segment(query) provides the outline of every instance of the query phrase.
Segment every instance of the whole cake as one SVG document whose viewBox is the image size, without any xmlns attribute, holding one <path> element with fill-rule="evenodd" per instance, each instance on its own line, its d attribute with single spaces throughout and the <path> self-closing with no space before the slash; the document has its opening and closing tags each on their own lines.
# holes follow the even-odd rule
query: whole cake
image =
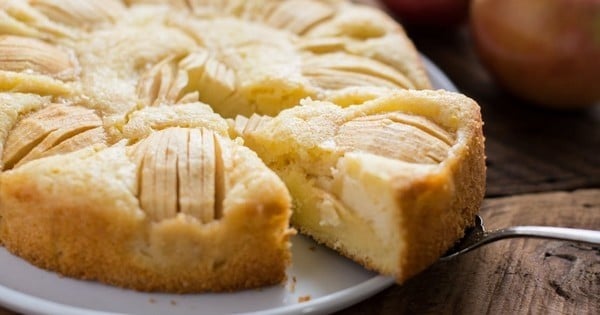
<svg viewBox="0 0 600 315">
<path fill-rule="evenodd" d="M 13 253 L 38 266 L 72 277 L 95 280 L 137 290 L 175 292 L 226 291 L 258 287 L 282 282 L 290 260 L 290 238 L 296 229 L 374 271 L 395 276 L 399 283 L 430 265 L 471 225 L 483 197 L 485 174 L 481 117 L 476 103 L 462 94 L 432 90 L 418 54 L 399 24 L 377 9 L 336 0 L 186 1 L 140 1 L 8 0 L 0 4 L 0 243 Z"/>
</svg>

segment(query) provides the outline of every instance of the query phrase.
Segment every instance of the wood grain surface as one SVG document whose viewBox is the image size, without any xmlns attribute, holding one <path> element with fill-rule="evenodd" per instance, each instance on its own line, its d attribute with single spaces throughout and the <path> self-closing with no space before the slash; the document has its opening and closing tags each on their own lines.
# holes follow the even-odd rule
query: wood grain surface
<svg viewBox="0 0 600 315">
<path fill-rule="evenodd" d="M 512 239 L 495 242 L 450 261 L 438 263 L 401 286 L 397 285 L 366 301 L 339 313 L 344 315 L 373 314 L 597 314 L 600 310 L 600 247 L 568 242 L 533 239 Z M 600 229 L 600 189 L 588 189 L 571 192 L 558 192 L 531 194 L 486 199 L 481 212 L 485 225 L 488 230 L 517 225 L 551 225 L 595 229 Z"/>
<path fill-rule="evenodd" d="M 481 211 L 486 227 L 492 229 L 518 225 L 549 225 L 600 230 L 600 106 L 578 111 L 554 111 L 537 107 L 507 93 L 495 83 L 480 63 L 473 49 L 468 28 L 464 27 L 453 30 L 426 31 L 406 29 L 419 50 L 442 69 L 463 93 L 473 98 L 480 104 L 485 124 L 486 150 L 488 170 L 486 199 Z M 600 314 L 600 247 L 567 242 L 532 239 L 510 239 L 496 242 L 450 261 L 437 263 L 421 274 L 402 285 L 396 285 L 369 299 L 340 312 L 345 315 L 374 314 Z M 375 0 L 362 0 L 372 5 L 381 5 Z M 0 308 L 0 315 L 15 314 Z"/>
</svg>

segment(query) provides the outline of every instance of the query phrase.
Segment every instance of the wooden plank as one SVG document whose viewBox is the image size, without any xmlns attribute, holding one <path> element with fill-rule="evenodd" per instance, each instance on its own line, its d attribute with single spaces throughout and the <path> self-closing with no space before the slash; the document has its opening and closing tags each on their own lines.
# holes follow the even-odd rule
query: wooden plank
<svg viewBox="0 0 600 315">
<path fill-rule="evenodd" d="M 540 314 L 600 314 L 600 247 L 567 242 L 523 238 L 495 242 L 449 262 L 440 262 L 401 286 L 395 286 L 360 304 L 339 313 L 346 315 L 369 314 L 517 314 L 529 313 Z M 495 229 L 515 225 L 550 225 L 600 230 L 600 189 L 589 189 L 572 192 L 557 192 L 486 199 L 481 212 L 487 229 Z"/>
</svg>

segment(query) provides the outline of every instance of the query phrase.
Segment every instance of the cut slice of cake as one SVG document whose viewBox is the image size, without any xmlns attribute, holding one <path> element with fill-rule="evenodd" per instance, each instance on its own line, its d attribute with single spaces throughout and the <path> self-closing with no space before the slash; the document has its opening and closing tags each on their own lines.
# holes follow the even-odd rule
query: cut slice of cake
<svg viewBox="0 0 600 315">
<path fill-rule="evenodd" d="M 431 264 L 463 235 L 464 229 L 472 224 L 483 197 L 485 183 L 484 142 L 479 106 L 472 100 L 460 94 L 441 91 L 387 91 L 379 90 L 372 93 L 373 99 L 344 108 L 328 102 L 304 100 L 302 105 L 282 112 L 274 118 L 257 116 L 237 119 L 236 130 L 245 138 L 245 144 L 256 152 L 286 183 L 293 197 L 294 207 L 291 223 L 304 233 L 375 271 L 394 276 L 399 283 L 421 271 Z"/>
</svg>

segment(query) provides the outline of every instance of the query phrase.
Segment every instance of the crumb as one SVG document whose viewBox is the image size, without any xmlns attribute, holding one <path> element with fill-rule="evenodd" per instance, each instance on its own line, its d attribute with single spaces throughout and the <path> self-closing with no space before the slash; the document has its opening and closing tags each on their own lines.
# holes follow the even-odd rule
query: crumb
<svg viewBox="0 0 600 315">
<path fill-rule="evenodd" d="M 316 250 L 316 246 L 312 245 L 314 246 L 310 246 L 309 249 L 309 250 L 314 251 Z"/>
<path fill-rule="evenodd" d="M 300 303 L 310 301 L 311 297 L 310 295 L 304 295 L 306 296 L 301 296 L 298 298 L 298 302 Z"/>
<path fill-rule="evenodd" d="M 177 304 L 175 300 L 171 300 L 170 303 L 172 305 L 176 305 Z"/>
<path fill-rule="evenodd" d="M 295 276 L 292 277 L 292 281 L 289 285 L 289 290 L 292 294 L 293 293 L 295 292 L 295 288 L 296 286 L 297 280 Z"/>
<path fill-rule="evenodd" d="M 149 302 L 153 304 L 157 301 L 153 298 L 149 298 Z"/>
</svg>

